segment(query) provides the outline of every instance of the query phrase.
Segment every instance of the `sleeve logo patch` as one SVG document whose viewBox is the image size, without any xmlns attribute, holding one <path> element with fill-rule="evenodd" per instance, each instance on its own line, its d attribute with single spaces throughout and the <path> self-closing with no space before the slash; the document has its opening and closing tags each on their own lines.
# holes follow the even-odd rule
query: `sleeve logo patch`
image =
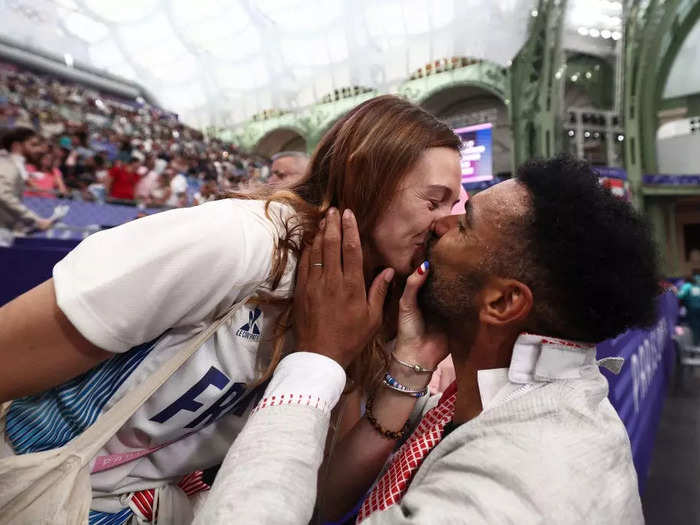
<svg viewBox="0 0 700 525">
<path fill-rule="evenodd" d="M 242 338 L 253 341 L 260 341 L 261 337 L 262 317 L 262 311 L 256 307 L 255 309 L 249 312 L 249 320 L 235 332 L 235 335 Z"/>
</svg>

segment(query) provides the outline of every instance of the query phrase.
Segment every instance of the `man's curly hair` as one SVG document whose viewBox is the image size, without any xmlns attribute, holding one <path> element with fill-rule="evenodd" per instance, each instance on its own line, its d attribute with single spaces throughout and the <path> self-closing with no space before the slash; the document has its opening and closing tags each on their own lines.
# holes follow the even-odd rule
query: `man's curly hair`
<svg viewBox="0 0 700 525">
<path fill-rule="evenodd" d="M 527 188 L 530 195 L 531 213 L 520 226 L 525 243 L 509 257 L 514 275 L 531 287 L 534 297 L 533 332 L 590 342 L 598 342 L 613 337 L 630 328 L 651 326 L 656 318 L 656 298 L 659 293 L 659 278 L 656 249 L 646 222 L 628 203 L 614 196 L 599 184 L 597 175 L 588 163 L 564 156 L 545 161 L 537 160 L 528 162 L 519 168 L 516 179 Z"/>
</svg>

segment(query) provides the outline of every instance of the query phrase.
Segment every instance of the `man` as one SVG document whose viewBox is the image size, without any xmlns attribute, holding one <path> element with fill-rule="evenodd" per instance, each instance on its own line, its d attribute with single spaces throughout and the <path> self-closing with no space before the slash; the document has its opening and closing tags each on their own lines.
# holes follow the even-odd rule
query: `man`
<svg viewBox="0 0 700 525">
<path fill-rule="evenodd" d="M 187 193 L 188 185 L 186 174 L 188 169 L 187 163 L 183 157 L 177 157 L 172 161 L 171 165 L 176 174 L 170 179 L 170 196 L 167 202 L 168 206 L 179 207 L 184 207 L 188 205 L 188 197 Z"/>
<path fill-rule="evenodd" d="M 278 186 L 290 186 L 300 179 L 305 173 L 308 163 L 308 157 L 304 152 L 290 151 L 283 151 L 272 156 L 271 175 L 268 180 L 271 185 Z"/>
<path fill-rule="evenodd" d="M 599 186 L 592 170 L 584 163 L 560 158 L 525 164 L 516 177 L 480 193 L 465 203 L 465 215 L 449 217 L 435 224 L 436 241 L 430 245 L 429 263 L 408 278 L 399 316 L 413 318 L 412 328 L 400 323 L 395 352 L 428 336 L 416 304 L 417 290 L 426 321 L 446 334 L 457 378 L 400 449 L 363 503 L 357 520 L 367 524 L 517 523 L 643 523 L 643 518 L 627 431 L 607 399 L 607 381 L 598 369 L 593 345 L 635 326 L 649 326 L 655 319 L 655 299 L 658 292 L 655 250 L 647 227 L 630 206 Z M 343 220 L 342 260 L 338 220 L 328 215 L 324 235 L 301 259 L 296 306 L 298 352 L 283 358 L 261 402 L 227 456 L 197 523 L 268 523 L 307 523 L 313 511 L 317 471 L 322 459 L 330 408 L 335 405 L 345 385 L 342 367 L 352 360 L 369 336 L 364 326 L 376 325 L 377 282 L 366 299 L 362 289 L 358 240 L 352 217 Z M 406 365 L 425 375 L 436 364 L 416 357 Z M 384 429 L 380 418 L 373 417 L 375 427 L 393 438 L 397 428 Z"/>
<path fill-rule="evenodd" d="M 149 155 L 144 164 L 138 168 L 138 173 L 140 179 L 135 188 L 135 196 L 137 200 L 144 201 L 150 197 L 152 191 L 158 186 L 159 173 L 155 168 L 155 158 L 153 155 Z"/>
<path fill-rule="evenodd" d="M 40 217 L 23 204 L 22 197 L 27 177 L 25 166 L 26 161 L 36 162 L 44 149 L 41 139 L 32 129 L 20 127 L 8 131 L 3 135 L 0 144 L 0 149 L 6 151 L 0 154 L 0 230 L 46 230 L 51 227 L 52 221 Z"/>
<path fill-rule="evenodd" d="M 107 191 L 109 198 L 123 200 L 135 200 L 135 190 L 140 178 L 138 173 L 139 163 L 137 159 L 133 157 L 129 159 L 128 163 L 124 164 L 118 161 L 108 172 Z"/>
<path fill-rule="evenodd" d="M 681 302 L 687 309 L 687 318 L 693 334 L 693 341 L 695 345 L 700 345 L 700 270 L 693 270 L 693 276 L 686 281 L 681 287 L 678 293 L 678 297 Z"/>
</svg>

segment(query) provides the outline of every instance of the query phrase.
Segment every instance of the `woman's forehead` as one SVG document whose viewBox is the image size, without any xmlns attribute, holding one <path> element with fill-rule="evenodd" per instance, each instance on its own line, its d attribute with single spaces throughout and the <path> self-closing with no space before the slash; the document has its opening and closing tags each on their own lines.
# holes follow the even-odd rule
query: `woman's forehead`
<svg viewBox="0 0 700 525">
<path fill-rule="evenodd" d="M 421 184 L 425 186 L 442 186 L 447 188 L 458 197 L 459 193 L 459 188 L 461 181 L 461 172 L 459 159 L 459 155 L 456 151 L 445 148 L 431 148 L 425 151 L 413 168 L 407 174 L 405 179 L 407 184 Z"/>
</svg>

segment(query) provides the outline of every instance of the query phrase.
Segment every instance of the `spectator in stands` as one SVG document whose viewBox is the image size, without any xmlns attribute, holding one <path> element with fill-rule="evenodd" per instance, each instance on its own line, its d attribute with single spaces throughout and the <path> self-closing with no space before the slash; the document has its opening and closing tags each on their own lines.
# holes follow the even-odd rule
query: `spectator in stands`
<svg viewBox="0 0 700 525">
<path fill-rule="evenodd" d="M 159 174 L 173 157 L 176 162 L 176 171 L 187 179 L 187 189 L 180 176 L 175 178 L 171 201 L 172 205 L 187 205 L 188 201 L 199 189 L 200 182 L 193 175 L 198 172 L 216 172 L 220 177 L 218 181 L 220 191 L 230 190 L 250 180 L 266 179 L 268 163 L 241 153 L 232 145 L 213 139 L 204 140 L 201 134 L 180 124 L 175 117 L 143 102 L 136 107 L 129 101 L 117 100 L 86 87 L 52 79 L 39 74 L 0 68 L 0 123 L 9 126 L 17 126 L 24 122 L 37 128 L 39 133 L 48 140 L 59 163 L 58 167 L 72 198 L 103 201 L 103 185 L 99 177 L 118 158 L 126 163 L 131 156 L 159 156 L 155 171 Z M 90 160 L 97 153 L 102 154 L 108 163 L 103 167 Z M 146 189 L 137 192 L 140 196 L 146 193 Z"/>
<path fill-rule="evenodd" d="M 271 173 L 268 182 L 274 186 L 289 186 L 294 184 L 302 178 L 306 171 L 308 163 L 308 157 L 304 152 L 290 151 L 285 151 L 273 155 L 272 160 Z"/>
<path fill-rule="evenodd" d="M 174 175 L 170 181 L 170 186 L 171 194 L 167 202 L 168 206 L 177 207 L 187 206 L 188 202 L 187 192 L 188 186 L 187 178 L 185 174 L 187 170 L 187 162 L 181 157 L 177 157 L 172 161 L 171 165 L 174 171 Z"/>
<path fill-rule="evenodd" d="M 678 297 L 681 302 L 686 308 L 686 317 L 690 326 L 693 336 L 693 341 L 695 345 L 700 345 L 700 269 L 696 269 L 693 273 L 692 277 L 688 278 L 681 287 L 678 293 Z"/>
<path fill-rule="evenodd" d="M 127 163 L 118 162 L 108 171 L 107 194 L 109 198 L 113 199 L 133 201 L 135 198 L 135 189 L 139 179 L 138 170 L 139 164 L 136 159 L 131 158 Z"/>
<path fill-rule="evenodd" d="M 60 168 L 63 164 L 67 155 L 67 150 L 63 149 L 58 142 L 54 141 L 55 142 L 50 143 L 49 151 L 52 155 L 54 164 L 54 167 Z"/>
<path fill-rule="evenodd" d="M 0 140 L 0 147 L 3 151 L 0 155 L 0 229 L 21 231 L 34 229 L 45 230 L 50 229 L 52 222 L 48 219 L 41 218 L 23 204 L 22 197 L 28 177 L 25 166 L 27 161 L 34 161 L 44 152 L 44 146 L 39 136 L 31 128 L 16 128 L 5 132 Z"/>
<path fill-rule="evenodd" d="M 127 163 L 131 160 L 132 156 L 131 154 L 132 150 L 131 140 L 124 138 L 121 142 L 116 158 L 117 161 L 121 161 L 123 163 Z"/>
<path fill-rule="evenodd" d="M 106 186 L 108 178 L 108 171 L 105 167 L 105 159 L 102 153 L 96 153 L 93 157 L 89 158 L 86 165 L 87 171 L 83 174 L 81 178 L 86 188 L 82 191 L 82 195 L 85 200 L 96 200 L 101 203 L 104 203 L 106 199 Z"/>
<path fill-rule="evenodd" d="M 73 148 L 77 153 L 79 158 L 82 159 L 94 156 L 95 152 L 91 149 L 88 143 L 88 139 L 86 131 L 80 130 L 74 135 L 73 140 Z"/>
<path fill-rule="evenodd" d="M 200 188 L 200 190 L 194 194 L 193 201 L 193 205 L 198 205 L 216 199 L 218 191 L 215 179 L 209 178 L 204 181 L 204 182 Z"/>
<path fill-rule="evenodd" d="M 136 186 L 135 195 L 136 199 L 140 201 L 148 200 L 153 190 L 158 185 L 159 175 L 155 168 L 155 158 L 151 155 L 145 160 L 144 164 L 138 168 L 138 172 L 140 179 Z"/>
<path fill-rule="evenodd" d="M 367 525 L 486 523 L 558 523 L 641 524 L 644 520 L 627 430 L 608 399 L 608 382 L 597 366 L 613 367 L 614 357 L 597 363 L 595 344 L 633 328 L 654 325 L 659 290 L 655 247 L 647 225 L 631 206 L 600 186 L 596 173 L 586 163 L 560 158 L 526 163 L 515 178 L 492 187 L 467 200 L 464 214 L 438 220 L 426 260 L 408 279 L 400 305 L 395 353 L 409 382 L 389 374 L 368 401 L 362 432 L 351 431 L 333 452 L 346 459 L 319 476 L 330 412 L 346 385 L 345 364 L 358 355 L 373 316 L 364 291 L 359 233 L 351 221 L 330 217 L 299 266 L 295 302 L 297 346 L 302 352 L 282 359 L 260 405 L 231 448 L 196 524 L 275 523 L 283 507 L 285 524 L 308 524 L 316 501 L 348 510 L 365 495 L 357 521 Z M 403 426 L 438 362 L 448 349 L 454 360 L 457 378 L 390 461 L 386 471 L 366 495 L 391 450 L 383 444 L 404 434 Z M 376 402 L 387 395 L 407 400 L 402 413 L 377 411 Z M 361 456 L 347 455 L 355 447 L 363 451 Z M 301 399 L 321 400 L 310 405 Z M 328 485 L 340 491 L 327 493 Z"/>
<path fill-rule="evenodd" d="M 81 186 L 78 173 L 78 155 L 77 151 L 69 149 L 62 145 L 62 149 L 66 152 L 63 156 L 63 161 L 60 167 L 60 169 L 63 175 L 66 186 L 72 190 L 76 190 L 80 193 Z"/>
<path fill-rule="evenodd" d="M 166 206 L 168 201 L 170 200 L 171 192 L 171 188 L 170 181 L 173 175 L 172 170 L 167 167 L 159 176 L 156 184 L 154 188 L 152 188 L 147 201 L 149 206 L 154 206 L 159 207 Z"/>
<path fill-rule="evenodd" d="M 25 190 L 25 196 L 34 196 L 48 198 L 64 197 L 68 192 L 63 180 L 61 171 L 58 168 L 51 153 L 44 153 L 40 158 L 38 169 L 27 165 L 28 178 L 27 181 L 27 186 L 32 189 Z"/>
<path fill-rule="evenodd" d="M 104 184 L 108 177 L 108 171 L 106 168 L 106 161 L 104 156 L 100 154 L 96 154 L 94 157 L 95 179 L 97 183 Z"/>
</svg>

